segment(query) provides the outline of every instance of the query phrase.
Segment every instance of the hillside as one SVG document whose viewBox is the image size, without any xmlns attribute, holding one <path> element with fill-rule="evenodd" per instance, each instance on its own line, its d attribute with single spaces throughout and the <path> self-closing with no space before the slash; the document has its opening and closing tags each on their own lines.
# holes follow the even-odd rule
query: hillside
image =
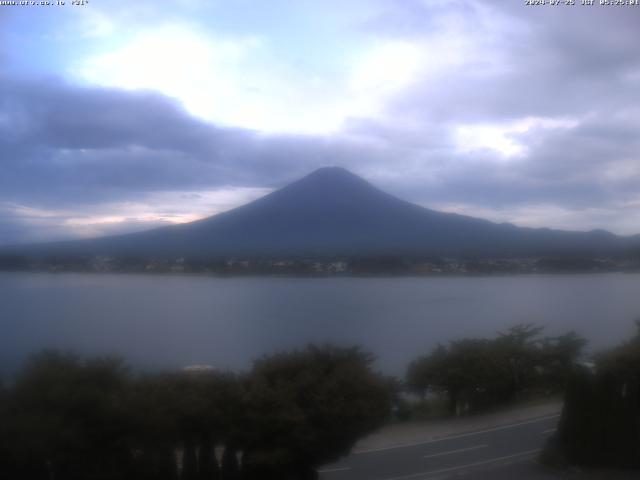
<svg viewBox="0 0 640 480">
<path fill-rule="evenodd" d="M 341 168 L 332 167 L 317 170 L 302 179 L 248 204 L 221 214 L 190 223 L 160 228 L 139 233 L 85 240 L 43 244 L 15 249 L 23 253 L 35 254 L 170 257 L 184 256 L 193 258 L 240 256 L 260 256 L 413 255 L 535 256 L 542 255 L 616 255 L 640 244 L 640 237 L 621 237 L 602 230 L 583 232 L 523 228 L 455 214 L 439 212 L 412 204 L 385 193 L 361 178 Z"/>
</svg>

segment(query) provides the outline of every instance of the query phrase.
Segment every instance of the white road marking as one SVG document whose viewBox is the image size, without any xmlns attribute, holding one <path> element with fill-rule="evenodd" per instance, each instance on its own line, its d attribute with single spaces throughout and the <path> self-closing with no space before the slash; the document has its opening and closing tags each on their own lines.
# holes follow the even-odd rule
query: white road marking
<svg viewBox="0 0 640 480">
<path fill-rule="evenodd" d="M 554 414 L 529 420 L 507 425 L 466 433 L 442 437 L 430 440 L 418 442 L 392 445 L 392 446 L 369 449 L 356 451 L 351 454 L 355 455 L 364 454 L 396 449 L 423 445 L 461 438 L 507 429 L 539 422 L 555 418 L 560 416 L 560 414 Z"/>
<path fill-rule="evenodd" d="M 540 434 L 544 435 L 555 432 L 556 430 L 556 428 L 552 428 L 550 429 L 545 430 Z"/>
<path fill-rule="evenodd" d="M 407 480 L 415 478 L 422 477 L 450 472 L 483 465 L 502 461 L 534 454 L 540 452 L 539 448 L 534 450 L 530 450 L 514 454 L 472 463 L 458 466 L 428 471 L 412 474 L 384 479 L 387 480 Z"/>
<path fill-rule="evenodd" d="M 317 470 L 318 473 L 331 473 L 336 472 L 349 471 L 351 467 L 342 467 L 338 468 L 333 468 Z"/>
<path fill-rule="evenodd" d="M 442 456 L 449 455 L 462 452 L 474 450 L 483 448 L 487 448 L 489 446 L 486 444 L 481 444 L 483 445 L 478 445 L 470 447 L 453 450 L 429 455 L 426 455 L 422 458 L 430 458 Z"/>
</svg>

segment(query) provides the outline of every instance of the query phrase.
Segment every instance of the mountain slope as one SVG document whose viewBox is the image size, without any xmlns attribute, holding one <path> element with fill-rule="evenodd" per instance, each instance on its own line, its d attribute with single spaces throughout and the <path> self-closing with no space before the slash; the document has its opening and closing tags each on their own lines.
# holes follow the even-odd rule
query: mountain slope
<svg viewBox="0 0 640 480">
<path fill-rule="evenodd" d="M 605 231 L 573 232 L 544 229 L 520 228 L 510 224 L 500 224 L 465 216 L 434 211 L 403 201 L 385 193 L 344 169 L 333 167 L 318 170 L 300 180 L 251 203 L 227 212 L 195 222 L 152 230 L 140 233 L 79 241 L 63 242 L 28 248 L 29 252 L 88 255 L 184 256 L 190 257 L 388 254 L 471 255 L 490 256 L 524 256 L 558 254 L 613 255 L 640 243 L 639 237 L 619 237 Z"/>
</svg>

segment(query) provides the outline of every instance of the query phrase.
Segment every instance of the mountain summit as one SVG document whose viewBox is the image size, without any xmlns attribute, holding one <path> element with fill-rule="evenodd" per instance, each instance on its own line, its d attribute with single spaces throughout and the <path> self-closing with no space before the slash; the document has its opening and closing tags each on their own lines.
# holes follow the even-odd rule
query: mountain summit
<svg viewBox="0 0 640 480">
<path fill-rule="evenodd" d="M 44 245 L 29 248 L 33 251 L 62 254 L 161 257 L 295 256 L 386 255 L 424 255 L 531 256 L 557 254 L 606 255 L 619 253 L 632 246 L 640 244 L 638 237 L 619 237 L 605 231 L 575 232 L 545 229 L 520 228 L 510 224 L 498 224 L 475 218 L 430 210 L 393 197 L 343 168 L 327 167 L 315 171 L 303 178 L 244 206 L 195 222 L 156 229 L 140 233 Z"/>
</svg>

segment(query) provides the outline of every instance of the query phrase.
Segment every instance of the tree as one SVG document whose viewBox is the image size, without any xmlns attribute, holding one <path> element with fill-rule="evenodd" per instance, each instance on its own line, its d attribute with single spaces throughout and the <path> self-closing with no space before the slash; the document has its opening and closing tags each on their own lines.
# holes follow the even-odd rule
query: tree
<svg viewBox="0 0 640 480">
<path fill-rule="evenodd" d="M 120 479 L 126 476 L 132 461 L 126 440 L 128 424 L 123 401 L 128 378 L 128 371 L 119 360 L 106 358 L 83 361 L 74 355 L 55 352 L 45 352 L 33 357 L 22 374 L 18 376 L 7 406 L 8 416 L 7 430 L 11 442 L 13 461 L 19 478 L 63 478 L 67 480 Z"/>
<path fill-rule="evenodd" d="M 409 390 L 423 397 L 430 392 L 437 392 L 446 391 L 445 382 L 445 367 L 448 356 L 448 349 L 439 343 L 436 348 L 427 356 L 423 356 L 411 362 L 408 368 L 406 376 L 406 382 Z"/>
<path fill-rule="evenodd" d="M 178 476 L 175 451 L 180 441 L 178 421 L 176 412 L 179 401 L 180 392 L 170 375 L 162 374 L 152 375 L 148 374 L 137 378 L 131 383 L 127 398 L 127 404 L 128 414 L 131 419 L 131 428 L 129 434 L 130 448 L 137 453 L 135 464 L 137 478 L 146 479 L 177 480 Z"/>
<path fill-rule="evenodd" d="M 330 346 L 317 347 L 312 345 L 301 351 L 271 355 L 256 361 L 248 382 L 247 434 L 244 440 L 243 466 L 249 478 L 300 479 L 315 478 L 315 467 L 333 461 L 348 453 L 357 439 L 378 427 L 388 416 L 390 400 L 385 378 L 371 371 L 372 356 L 356 348 L 341 348 Z"/>
<path fill-rule="evenodd" d="M 198 472 L 198 480 L 211 480 L 218 479 L 220 474 L 220 469 L 216 457 L 215 459 L 214 447 L 209 434 L 206 433 L 201 435 L 198 462 L 199 467 Z"/>
<path fill-rule="evenodd" d="M 428 355 L 418 358 L 409 365 L 406 376 L 407 384 L 412 391 L 423 396 L 428 392 L 440 393 L 447 396 L 450 414 L 457 414 L 484 409 L 519 399 L 523 394 L 532 391 L 542 384 L 549 392 L 563 387 L 568 373 L 579 356 L 586 341 L 573 332 L 557 337 L 540 338 L 543 328 L 529 324 L 521 324 L 499 333 L 495 339 L 464 339 L 453 341 L 447 346 L 439 345 Z"/>
<path fill-rule="evenodd" d="M 240 416 L 244 409 L 240 386 L 236 377 L 231 374 L 212 371 L 194 373 L 178 372 L 144 376 L 134 382 L 129 403 L 132 417 L 136 418 L 132 448 L 146 454 L 139 462 L 149 478 L 176 478 L 175 452 L 182 448 L 182 479 L 213 479 L 219 474 L 219 468 L 213 452 L 215 443 L 232 442 L 239 435 L 234 429 L 240 427 Z"/>
<path fill-rule="evenodd" d="M 545 452 L 547 458 L 562 458 L 573 464 L 614 467 L 640 467 L 640 322 L 638 322 L 638 333 L 629 341 L 597 356 L 594 369 L 574 368 L 570 376 L 562 414 L 557 434 L 547 446 Z"/>
<path fill-rule="evenodd" d="M 504 351 L 493 341 L 482 339 L 462 339 L 450 343 L 448 347 L 440 345 L 428 356 L 422 357 L 411 364 L 407 374 L 408 384 L 416 391 L 428 391 L 441 393 L 447 395 L 450 415 L 475 411 L 503 401 L 509 396 L 510 380 L 510 366 Z"/>
<path fill-rule="evenodd" d="M 9 423 L 8 404 L 8 392 L 0 380 L 0 478 L 10 478 L 16 475 L 11 470 L 12 459 L 10 453 L 10 439 L 7 427 Z"/>
<path fill-rule="evenodd" d="M 311 347 L 305 350 L 273 355 L 259 359 L 248 378 L 212 371 L 194 373 L 178 372 L 132 377 L 120 360 L 104 358 L 86 360 L 71 354 L 46 352 L 33 357 L 8 393 L 0 389 L 0 476 L 22 480 L 49 480 L 54 477 L 69 480 L 202 480 L 252 478 L 285 480 L 315 478 L 315 467 L 347 453 L 359 437 L 377 427 L 387 416 L 390 404 L 389 381 L 371 370 L 372 357 L 356 348 Z M 219 467 L 214 454 L 215 445 L 224 446 L 223 462 Z M 182 459 L 180 470 L 177 458 Z"/>
<path fill-rule="evenodd" d="M 541 380 L 543 388 L 550 392 L 564 392 L 570 376 L 575 369 L 575 364 L 583 354 L 583 350 L 588 341 L 573 331 L 568 332 L 568 333 L 554 337 L 545 337 L 542 342 L 541 353 L 542 360 L 541 363 L 543 368 Z"/>
<path fill-rule="evenodd" d="M 237 458 L 237 451 L 232 444 L 228 443 L 225 446 L 222 457 L 221 476 L 223 480 L 236 480 L 241 478 L 240 469 Z"/>
</svg>

